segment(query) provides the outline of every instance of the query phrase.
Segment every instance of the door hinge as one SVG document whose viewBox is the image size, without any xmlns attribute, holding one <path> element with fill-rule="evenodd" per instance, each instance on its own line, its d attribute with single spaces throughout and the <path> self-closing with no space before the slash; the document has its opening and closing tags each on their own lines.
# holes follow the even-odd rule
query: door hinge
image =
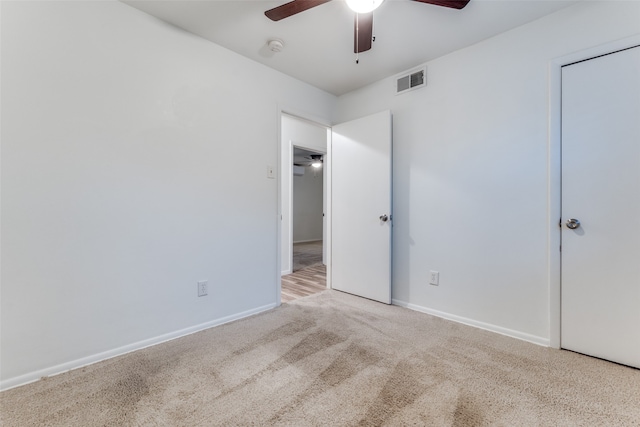
<svg viewBox="0 0 640 427">
<path fill-rule="evenodd" d="M 562 229 L 562 220 L 560 217 L 558 225 L 560 229 L 561 227 Z"/>
</svg>

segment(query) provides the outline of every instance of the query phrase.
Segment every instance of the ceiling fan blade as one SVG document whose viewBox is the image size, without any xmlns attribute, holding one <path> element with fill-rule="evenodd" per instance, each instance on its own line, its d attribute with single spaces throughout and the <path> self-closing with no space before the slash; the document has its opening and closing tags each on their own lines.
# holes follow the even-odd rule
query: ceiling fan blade
<svg viewBox="0 0 640 427">
<path fill-rule="evenodd" d="M 266 11 L 265 14 L 268 18 L 274 21 L 278 21 L 284 18 L 291 16 L 309 9 L 331 1 L 332 0 L 294 0 L 290 2 L 277 7 Z"/>
<path fill-rule="evenodd" d="M 354 42 L 354 53 L 360 53 L 371 49 L 372 45 L 373 31 L 373 12 L 356 14 L 355 15 Z"/>
<path fill-rule="evenodd" d="M 457 9 L 462 9 L 468 4 L 470 0 L 413 0 L 420 2 L 430 4 Z"/>
</svg>

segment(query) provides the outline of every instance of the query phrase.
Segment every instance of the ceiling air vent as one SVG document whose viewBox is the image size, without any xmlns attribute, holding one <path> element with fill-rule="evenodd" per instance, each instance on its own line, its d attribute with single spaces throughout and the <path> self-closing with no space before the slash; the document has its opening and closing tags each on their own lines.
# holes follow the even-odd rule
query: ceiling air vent
<svg viewBox="0 0 640 427">
<path fill-rule="evenodd" d="M 397 79 L 396 88 L 396 94 L 404 93 L 408 91 L 422 87 L 426 85 L 426 69 L 422 67 L 422 69 L 412 72 Z"/>
</svg>

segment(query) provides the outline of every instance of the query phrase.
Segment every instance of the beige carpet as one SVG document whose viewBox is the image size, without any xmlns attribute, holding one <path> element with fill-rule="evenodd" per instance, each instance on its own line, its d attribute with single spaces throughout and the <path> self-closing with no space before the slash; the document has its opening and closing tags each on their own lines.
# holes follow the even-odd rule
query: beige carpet
<svg viewBox="0 0 640 427">
<path fill-rule="evenodd" d="M 334 291 L 327 291 L 286 304 L 275 310 L 1 393 L 2 426 L 269 426 L 379 426 L 636 426 L 640 425 L 640 371 L 569 352 L 549 349 L 394 306 L 387 306 Z"/>
</svg>

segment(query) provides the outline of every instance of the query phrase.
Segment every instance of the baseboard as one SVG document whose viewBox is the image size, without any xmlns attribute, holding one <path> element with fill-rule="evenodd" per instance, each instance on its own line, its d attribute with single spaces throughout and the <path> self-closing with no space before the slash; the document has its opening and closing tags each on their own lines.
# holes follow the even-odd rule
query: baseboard
<svg viewBox="0 0 640 427">
<path fill-rule="evenodd" d="M 286 269 L 288 270 L 281 271 L 281 276 L 284 276 L 292 273 L 292 269 Z"/>
<path fill-rule="evenodd" d="M 506 328 L 491 324 L 478 321 L 436 310 L 398 300 L 393 299 L 392 304 L 438 317 L 481 329 L 518 339 L 542 346 L 549 347 L 551 343 L 549 339 Z"/>
<path fill-rule="evenodd" d="M 275 308 L 277 304 L 273 303 L 260 307 L 200 324 L 173 332 L 144 340 L 124 346 L 79 359 L 8 379 L 0 382 L 0 391 L 6 390 L 40 380 L 41 378 L 57 375 L 68 371 L 86 366 L 111 358 L 119 356 L 188 335 L 217 326 L 247 317 Z"/>
<path fill-rule="evenodd" d="M 316 242 L 320 242 L 324 239 L 321 238 L 319 239 L 302 240 L 296 241 L 291 242 L 293 243 L 305 243 Z"/>
</svg>

